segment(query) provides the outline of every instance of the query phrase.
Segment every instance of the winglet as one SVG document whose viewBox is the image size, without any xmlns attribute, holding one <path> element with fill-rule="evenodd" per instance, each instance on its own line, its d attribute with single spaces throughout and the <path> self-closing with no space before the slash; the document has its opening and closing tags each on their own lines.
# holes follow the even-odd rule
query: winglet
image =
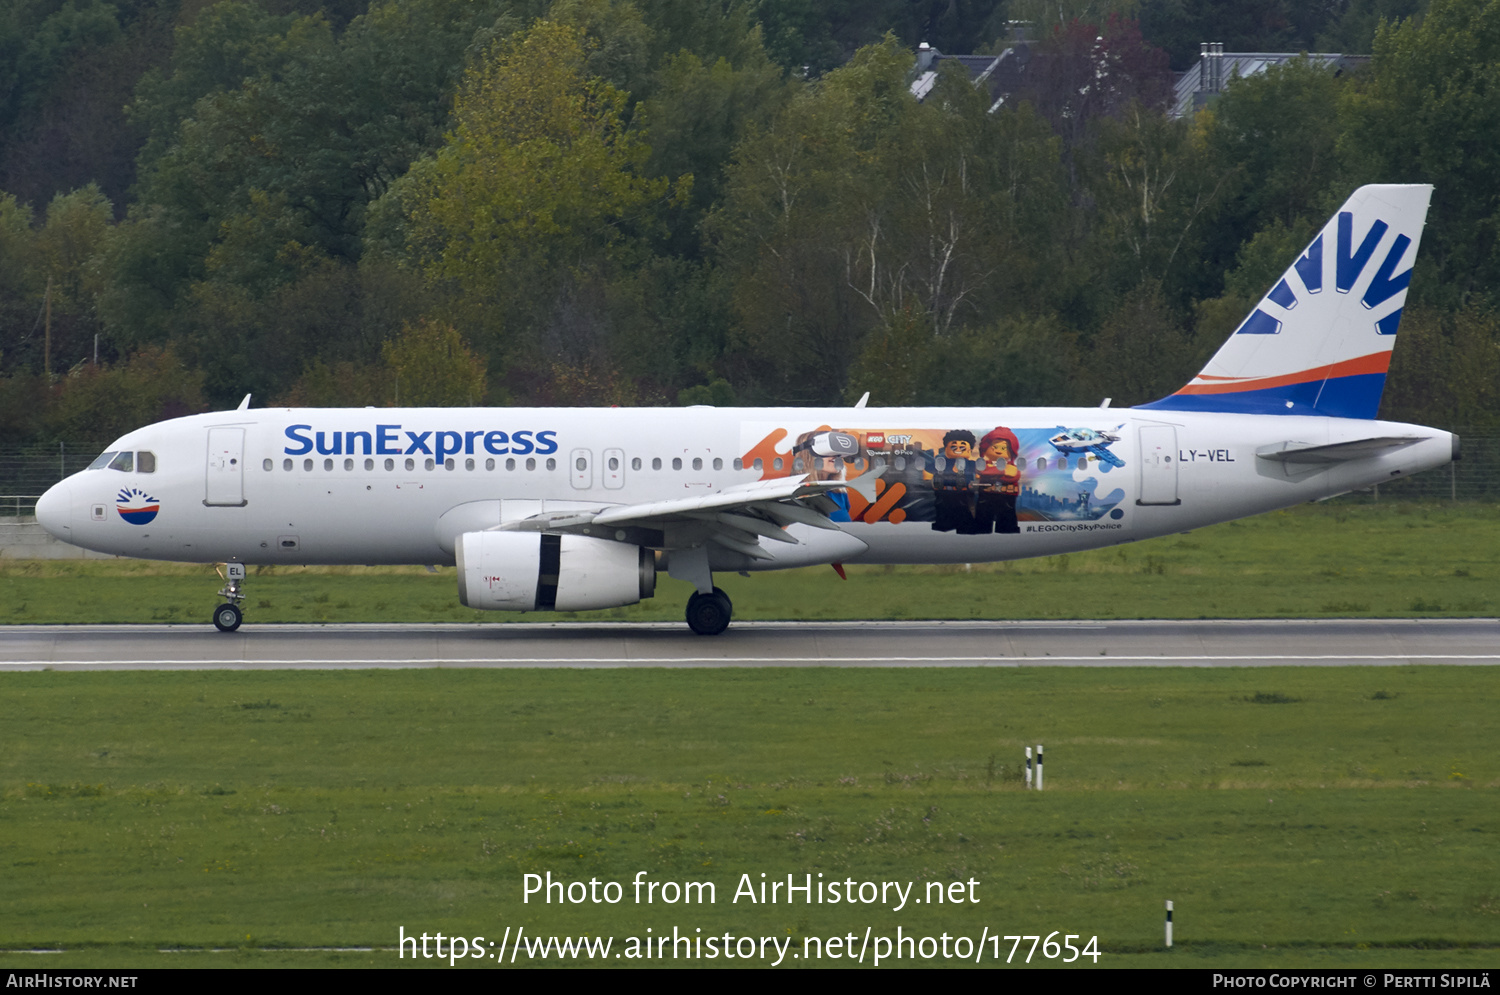
<svg viewBox="0 0 1500 995">
<path fill-rule="evenodd" d="M 240 403 L 236 410 L 248 410 L 252 395 L 248 392 Z"/>
</svg>

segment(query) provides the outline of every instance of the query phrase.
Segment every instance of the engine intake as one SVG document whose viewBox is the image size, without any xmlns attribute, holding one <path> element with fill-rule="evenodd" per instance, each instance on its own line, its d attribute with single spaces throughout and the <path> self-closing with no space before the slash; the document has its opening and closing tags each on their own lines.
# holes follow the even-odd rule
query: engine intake
<svg viewBox="0 0 1500 995">
<path fill-rule="evenodd" d="M 462 534 L 455 546 L 460 602 L 467 607 L 485 610 L 527 611 L 542 610 L 574 611 L 621 607 L 653 596 L 656 578 L 655 557 L 651 550 L 640 546 L 589 537 L 516 532 L 483 531 Z"/>
</svg>

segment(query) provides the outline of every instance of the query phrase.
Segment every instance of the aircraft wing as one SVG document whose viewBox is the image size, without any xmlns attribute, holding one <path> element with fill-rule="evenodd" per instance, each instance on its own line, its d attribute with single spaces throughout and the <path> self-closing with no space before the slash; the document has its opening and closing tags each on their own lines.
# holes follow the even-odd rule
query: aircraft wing
<svg viewBox="0 0 1500 995">
<path fill-rule="evenodd" d="M 644 529 L 662 533 L 661 546 L 667 548 L 701 545 L 706 540 L 758 560 L 777 559 L 760 545 L 761 538 L 797 545 L 800 541 L 785 530 L 789 526 L 798 524 L 826 530 L 841 531 L 829 515 L 839 507 L 829 494 L 853 488 L 873 501 L 875 484 L 883 467 L 879 462 L 854 480 L 811 480 L 802 475 L 742 484 L 710 493 L 639 504 L 544 512 L 498 526 L 501 531 L 536 531 L 589 534 L 612 531 Z"/>
</svg>

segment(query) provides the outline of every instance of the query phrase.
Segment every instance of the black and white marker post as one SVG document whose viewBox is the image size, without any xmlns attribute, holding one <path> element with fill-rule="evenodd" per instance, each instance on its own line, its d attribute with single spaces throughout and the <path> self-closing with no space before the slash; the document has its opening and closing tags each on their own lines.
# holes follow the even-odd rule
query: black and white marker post
<svg viewBox="0 0 1500 995">
<path fill-rule="evenodd" d="M 1043 790 L 1043 747 L 1039 743 L 1036 748 L 1036 790 L 1040 791 Z"/>
<path fill-rule="evenodd" d="M 1173 944 L 1173 903 L 1170 899 L 1165 902 L 1166 908 L 1165 931 L 1165 945 L 1169 950 Z"/>
<path fill-rule="evenodd" d="M 1027 791 L 1033 787 L 1033 767 L 1032 750 L 1029 746 L 1025 748 L 1026 759 L 1025 776 L 1025 784 Z"/>
</svg>

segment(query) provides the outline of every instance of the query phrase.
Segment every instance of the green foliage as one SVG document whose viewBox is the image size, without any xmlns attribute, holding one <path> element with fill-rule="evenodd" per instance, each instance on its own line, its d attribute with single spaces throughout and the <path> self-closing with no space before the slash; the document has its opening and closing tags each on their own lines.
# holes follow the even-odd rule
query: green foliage
<svg viewBox="0 0 1500 995">
<path fill-rule="evenodd" d="M 455 328 L 432 321 L 423 321 L 406 327 L 400 336 L 382 346 L 382 357 L 394 386 L 394 404 L 406 406 L 472 406 L 483 402 L 486 386 L 484 362 L 465 345 Z"/>
<path fill-rule="evenodd" d="M 100 288 L 95 265 L 96 256 L 101 252 L 112 225 L 112 207 L 95 185 L 56 198 L 48 206 L 45 223 L 35 240 L 39 266 L 51 282 L 54 313 L 84 315 L 91 312 L 94 298 Z"/>
<path fill-rule="evenodd" d="M 394 402 L 396 383 L 385 366 L 375 366 L 347 361 L 338 361 L 330 364 L 319 358 L 309 363 L 289 390 L 277 400 L 277 404 L 289 406 L 334 407 L 362 407 Z"/>
<path fill-rule="evenodd" d="M 1339 148 L 1348 158 L 1354 182 L 1427 182 L 1435 185 L 1429 225 L 1422 244 L 1423 259 L 1411 291 L 1414 298 L 1455 310 L 1473 295 L 1495 303 L 1495 288 L 1500 285 L 1500 197 L 1493 180 L 1500 171 L 1500 29 L 1500 4 L 1492 0 L 1432 0 L 1425 18 L 1385 24 L 1376 35 L 1374 64 L 1365 86 L 1347 92 L 1340 105 L 1341 129 Z"/>
<path fill-rule="evenodd" d="M 402 197 L 411 207 L 408 241 L 429 278 L 455 285 L 463 294 L 463 311 L 492 333 L 521 327 L 572 284 L 581 284 L 628 256 L 635 243 L 630 230 L 648 222 L 652 207 L 670 192 L 667 180 L 641 176 L 649 150 L 624 127 L 625 93 L 586 71 L 587 42 L 575 27 L 540 20 L 531 30 L 501 42 L 465 78 L 455 106 L 456 130 L 436 157 L 418 163 L 404 181 Z"/>
<path fill-rule="evenodd" d="M 36 312 L 32 301 L 45 282 L 36 265 L 35 237 L 31 227 L 33 213 L 29 206 L 18 202 L 12 194 L 0 193 L 0 333 L 4 333 L 7 346 L 22 328 L 29 326 Z M 4 369 L 4 354 L 0 352 L 0 369 Z"/>
<path fill-rule="evenodd" d="M 1410 304 L 1429 306 L 1396 353 L 1390 410 L 1444 412 L 1481 424 L 1500 416 L 1484 382 L 1494 339 L 1485 310 L 1500 283 L 1496 0 L 1356 0 L 1331 6 L 1180 0 L 1159 4 L 968 0 L 945 4 L 684 0 L 192 0 L 16 0 L 0 9 L 0 333 L 7 424 L 41 432 L 44 298 L 51 278 L 53 369 L 91 357 L 96 333 L 104 361 L 165 344 L 202 374 L 209 403 L 232 406 L 243 395 L 389 404 L 395 383 L 382 380 L 382 345 L 423 318 L 452 323 L 504 380 L 500 395 L 529 403 L 663 403 L 722 379 L 742 402 L 831 402 L 871 391 L 885 401 L 1050 403 L 1152 395 L 1236 325 L 1327 212 L 1361 182 L 1433 182 L 1437 188 Z M 1340 77 L 1300 60 L 1234 82 L 1196 119 L 1172 122 L 1154 110 L 1161 45 L 1182 69 L 1208 37 L 1243 50 L 1375 51 L 1373 64 Z M 1032 22 L 1033 73 L 1000 105 L 952 61 L 920 103 L 910 94 L 917 41 L 950 53 L 986 50 L 1016 19 Z M 1103 382 L 1114 368 L 1136 370 L 1121 384 Z M 1149 376 L 1153 354 L 1172 360 Z"/>
<path fill-rule="evenodd" d="M 48 407 L 45 424 L 50 435 L 67 439 L 111 439 L 144 425 L 168 418 L 197 413 L 206 409 L 203 393 L 203 373 L 185 366 L 171 348 L 146 348 L 123 362 L 110 367 L 81 364 L 59 382 L 57 399 Z"/>
<path fill-rule="evenodd" d="M 103 47 L 119 39 L 120 27 L 116 7 L 101 0 L 72 0 L 66 4 L 45 0 L 10 0 L 4 14 L 0 14 L 0 98 L 0 129 L 13 125 L 22 112 L 33 109 L 47 99 L 49 89 L 68 69 L 75 54 L 84 50 Z"/>
<path fill-rule="evenodd" d="M 1394 352 L 1386 395 L 1382 404 L 1382 417 L 1411 422 L 1485 426 L 1500 424 L 1500 314 L 1476 302 L 1457 312 L 1442 312 L 1429 307 L 1407 307 L 1401 323 L 1401 346 Z"/>
<path fill-rule="evenodd" d="M 710 405 L 718 407 L 729 407 L 735 404 L 734 392 L 730 384 L 722 378 L 718 378 L 707 384 L 681 390 L 678 395 L 678 404 L 683 406 L 698 405 Z"/>
<path fill-rule="evenodd" d="M 908 334 L 919 324 L 934 338 L 944 338 L 979 316 L 981 320 L 1006 307 L 1012 292 L 1027 289 L 1050 255 L 1046 234 L 1059 228 L 1054 211 L 1060 206 L 1057 144 L 1029 110 L 1005 111 L 992 124 L 987 104 L 955 62 L 948 64 L 925 103 L 918 104 L 905 85 L 911 57 L 890 36 L 798 94 L 766 131 L 744 142 L 731 168 L 724 203 L 708 220 L 720 261 L 732 278 L 740 348 L 756 356 L 761 389 L 771 397 L 810 401 L 836 398 L 852 364 L 869 347 L 873 364 L 924 351 Z M 899 397 L 927 381 L 920 376 L 892 393 Z"/>
<path fill-rule="evenodd" d="M 750 133 L 762 127 L 783 108 L 793 91 L 760 47 L 758 33 L 751 32 L 736 63 L 723 56 L 710 63 L 686 48 L 669 56 L 657 72 L 652 96 L 637 107 L 635 119 L 652 151 L 646 170 L 656 177 L 693 176 L 691 200 L 673 228 L 683 236 L 673 242 L 679 252 L 697 254 L 697 221 L 722 195 L 726 170 L 736 145 Z"/>
</svg>

